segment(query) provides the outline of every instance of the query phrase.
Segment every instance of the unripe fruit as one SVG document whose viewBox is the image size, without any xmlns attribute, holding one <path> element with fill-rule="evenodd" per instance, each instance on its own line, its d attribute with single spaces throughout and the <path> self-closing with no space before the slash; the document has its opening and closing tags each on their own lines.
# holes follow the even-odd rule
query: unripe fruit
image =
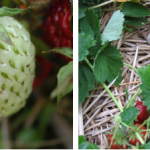
<svg viewBox="0 0 150 150">
<path fill-rule="evenodd" d="M 35 74 L 35 48 L 30 39 L 30 35 L 23 26 L 18 21 L 11 17 L 0 17 L 0 27 L 1 25 L 0 32 L 0 115 L 4 116 L 8 116 L 16 112 L 22 108 L 25 104 L 28 97 L 32 91 L 32 86 Z M 2 25 L 6 29 L 2 30 Z M 8 32 L 3 32 L 5 30 Z"/>
</svg>

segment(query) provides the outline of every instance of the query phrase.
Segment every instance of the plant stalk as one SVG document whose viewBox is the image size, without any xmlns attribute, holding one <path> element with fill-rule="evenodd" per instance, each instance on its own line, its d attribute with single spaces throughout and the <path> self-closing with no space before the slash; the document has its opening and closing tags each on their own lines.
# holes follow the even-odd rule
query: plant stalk
<svg viewBox="0 0 150 150">
<path fill-rule="evenodd" d="M 102 82 L 103 83 L 101 83 L 110 96 L 113 100 L 121 112 L 123 112 L 123 109 L 118 102 L 112 93 L 106 85 L 106 84 Z"/>
<path fill-rule="evenodd" d="M 123 63 L 123 64 L 136 71 L 137 73 L 137 69 L 134 67 L 126 63 Z"/>
<path fill-rule="evenodd" d="M 126 108 L 130 106 L 131 103 L 132 105 L 132 101 L 133 103 L 136 97 L 139 93 L 141 89 L 139 87 L 138 89 L 134 95 L 133 95 L 125 106 L 124 108 Z"/>
<path fill-rule="evenodd" d="M 96 5 L 88 8 L 89 9 L 93 9 L 106 5 L 110 3 L 115 2 L 115 0 L 110 0 L 101 4 Z"/>
</svg>

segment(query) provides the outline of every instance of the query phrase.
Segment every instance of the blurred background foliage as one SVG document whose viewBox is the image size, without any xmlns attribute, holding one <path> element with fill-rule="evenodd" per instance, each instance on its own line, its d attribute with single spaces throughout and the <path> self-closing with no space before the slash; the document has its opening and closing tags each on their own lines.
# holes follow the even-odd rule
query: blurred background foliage
<svg viewBox="0 0 150 150">
<path fill-rule="evenodd" d="M 40 25 L 43 21 L 45 17 L 45 13 L 51 3 L 51 0 L 47 0 L 49 1 L 43 8 L 38 11 L 38 9 L 34 10 L 34 9 L 27 12 L 27 13 L 14 16 L 18 21 L 22 23 L 29 32 L 30 32 L 32 41 L 36 48 L 36 53 L 49 61 L 52 65 L 49 71 L 49 73 L 45 81 L 39 86 L 35 88 L 29 97 L 25 106 L 25 107 L 15 114 L 9 117 L 5 118 L 1 118 L 0 127 L 0 149 L 61 149 L 73 149 L 73 92 L 70 93 L 62 99 L 59 105 L 57 105 L 57 98 L 53 99 L 50 99 L 50 94 L 57 84 L 57 76 L 58 72 L 62 66 L 66 65 L 68 62 L 63 59 L 56 54 L 52 53 L 42 53 L 42 51 L 50 50 L 50 46 L 49 46 L 41 40 L 42 34 L 43 34 L 42 29 Z M 0 0 L 0 7 L 6 6 L 12 8 L 23 8 L 26 0 Z M 37 64 L 36 70 L 36 74 L 41 71 Z"/>
</svg>

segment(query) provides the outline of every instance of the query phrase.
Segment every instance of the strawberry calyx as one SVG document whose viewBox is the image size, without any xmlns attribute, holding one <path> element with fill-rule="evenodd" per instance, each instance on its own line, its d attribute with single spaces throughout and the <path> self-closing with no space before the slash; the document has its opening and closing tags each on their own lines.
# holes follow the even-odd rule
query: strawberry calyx
<svg viewBox="0 0 150 150">
<path fill-rule="evenodd" d="M 146 130 L 146 128 L 147 127 L 143 126 L 139 129 L 138 127 L 142 125 L 140 124 L 134 124 L 134 126 L 132 126 L 132 129 L 129 129 L 128 132 L 129 137 L 128 138 L 129 143 L 135 146 L 137 146 L 137 144 L 141 144 L 142 143 L 138 140 L 136 135 L 135 132 L 138 132 L 139 134 L 142 138 L 144 140 L 146 133 L 146 131 L 142 131 L 141 129 Z"/>
<path fill-rule="evenodd" d="M 114 149 L 125 149 L 130 145 L 128 141 L 129 140 L 127 140 L 125 135 L 126 135 L 123 129 L 118 129 L 116 134 L 114 138 L 113 135 L 114 135 L 113 131 L 107 132 L 108 141 L 109 145 L 111 145 L 111 147 L 109 148 Z M 110 144 L 112 143 L 112 145 Z"/>
</svg>

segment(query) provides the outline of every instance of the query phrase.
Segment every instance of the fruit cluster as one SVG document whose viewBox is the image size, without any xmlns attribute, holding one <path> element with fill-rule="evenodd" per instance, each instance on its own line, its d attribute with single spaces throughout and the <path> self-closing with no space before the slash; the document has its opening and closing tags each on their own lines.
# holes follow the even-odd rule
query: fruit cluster
<svg viewBox="0 0 150 150">
<path fill-rule="evenodd" d="M 132 128 L 132 132 L 129 128 L 128 132 L 129 133 L 125 135 L 125 133 L 119 130 L 118 131 L 117 136 L 116 134 L 115 139 L 112 139 L 113 135 L 112 132 L 109 132 L 108 135 L 108 141 L 109 145 L 111 145 L 110 149 L 126 149 L 130 146 L 135 148 L 139 148 L 137 147 L 142 143 L 137 138 L 135 132 L 137 132 L 140 134 L 143 140 L 145 139 L 146 131 L 145 132 L 146 128 L 144 125 L 142 125 L 144 121 L 148 119 L 149 117 L 150 116 L 146 106 L 144 106 L 142 101 L 136 101 L 135 107 L 139 110 L 139 113 L 136 120 L 134 122 L 134 126 Z M 139 127 L 138 132 L 137 130 L 138 126 Z"/>
</svg>

